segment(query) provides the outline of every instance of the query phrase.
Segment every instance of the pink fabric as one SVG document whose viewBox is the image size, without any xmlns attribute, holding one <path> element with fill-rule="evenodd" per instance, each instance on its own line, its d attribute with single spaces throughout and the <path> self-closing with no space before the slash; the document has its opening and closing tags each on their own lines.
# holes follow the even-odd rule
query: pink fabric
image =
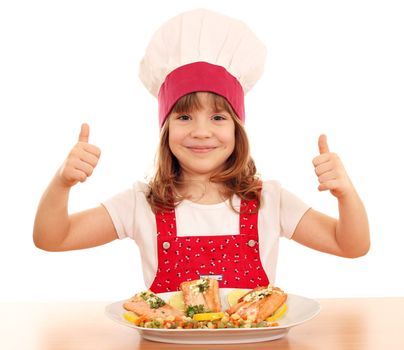
<svg viewBox="0 0 404 350">
<path fill-rule="evenodd" d="M 189 93 L 199 91 L 212 92 L 220 95 L 226 98 L 241 121 L 244 123 L 245 116 L 244 103 L 244 92 L 242 87 L 238 80 L 227 71 L 224 67 L 204 62 L 195 62 L 181 66 L 169 73 L 160 88 L 158 96 L 159 110 L 159 124 L 161 128 L 167 116 L 177 101 L 183 96 Z"/>
</svg>

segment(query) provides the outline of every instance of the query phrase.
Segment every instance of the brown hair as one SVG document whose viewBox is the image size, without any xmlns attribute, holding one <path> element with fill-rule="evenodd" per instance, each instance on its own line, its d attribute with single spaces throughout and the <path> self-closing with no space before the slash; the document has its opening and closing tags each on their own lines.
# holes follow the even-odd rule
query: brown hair
<svg viewBox="0 0 404 350">
<path fill-rule="evenodd" d="M 210 179 L 211 182 L 220 183 L 223 185 L 222 195 L 226 198 L 230 198 L 235 194 L 241 198 L 246 200 L 250 200 L 254 199 L 258 200 L 258 204 L 257 211 L 259 208 L 259 192 L 261 188 L 261 184 L 256 172 L 255 164 L 250 155 L 248 138 L 244 127 L 226 99 L 219 95 L 209 92 L 210 100 L 215 111 L 227 111 L 232 117 L 235 124 L 235 147 L 233 152 L 227 160 L 224 169 L 219 173 L 213 174 Z M 160 132 L 160 141 L 157 154 L 156 171 L 153 177 L 149 183 L 150 190 L 147 196 L 147 200 L 154 212 L 165 209 L 172 209 L 181 202 L 185 198 L 179 194 L 177 190 L 182 183 L 181 178 L 181 168 L 177 159 L 171 151 L 169 145 L 169 123 L 168 116 Z M 197 91 L 184 96 L 178 100 L 170 113 L 177 113 L 190 112 L 201 108 L 201 101 L 199 100 Z M 231 200 L 230 200 L 231 208 L 236 211 Z"/>
</svg>

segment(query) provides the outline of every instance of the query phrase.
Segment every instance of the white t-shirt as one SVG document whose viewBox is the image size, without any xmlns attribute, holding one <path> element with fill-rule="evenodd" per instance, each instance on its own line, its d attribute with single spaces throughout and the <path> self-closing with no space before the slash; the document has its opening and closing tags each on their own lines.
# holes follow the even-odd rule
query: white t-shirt
<svg viewBox="0 0 404 350">
<path fill-rule="evenodd" d="M 132 188 L 118 194 L 102 203 L 109 213 L 120 239 L 131 238 L 138 244 L 141 255 L 143 273 L 145 284 L 149 289 L 154 279 L 158 268 L 156 225 L 155 216 L 146 199 L 148 188 L 147 184 L 140 182 L 135 182 Z M 276 181 L 263 182 L 263 188 L 261 194 L 261 205 L 258 215 L 258 225 L 260 258 L 264 269 L 271 283 L 275 283 L 275 279 L 279 240 L 280 237 L 291 238 L 297 225 L 305 212 L 309 209 L 308 205 L 291 193 L 281 187 L 280 183 Z M 184 199 L 175 209 L 177 229 L 177 236 L 235 235 L 239 233 L 239 215 L 232 210 L 228 201 L 212 205 L 198 204 Z M 240 198 L 236 196 L 232 201 L 237 210 L 240 203 Z"/>
</svg>

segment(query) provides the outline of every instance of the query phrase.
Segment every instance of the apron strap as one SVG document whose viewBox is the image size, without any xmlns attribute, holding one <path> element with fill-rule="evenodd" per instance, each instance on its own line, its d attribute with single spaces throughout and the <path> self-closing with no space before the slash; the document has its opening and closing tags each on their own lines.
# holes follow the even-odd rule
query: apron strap
<svg viewBox="0 0 404 350">
<path fill-rule="evenodd" d="M 159 239 L 164 237 L 171 238 L 176 237 L 177 235 L 175 212 L 174 208 L 173 210 L 162 211 L 156 212 L 155 216 L 156 220 L 157 230 L 157 235 Z"/>
<path fill-rule="evenodd" d="M 258 239 L 258 212 L 257 207 L 258 209 L 258 204 L 256 200 L 252 200 L 248 201 L 243 199 L 240 206 L 239 225 L 240 235 L 251 235 Z"/>
</svg>

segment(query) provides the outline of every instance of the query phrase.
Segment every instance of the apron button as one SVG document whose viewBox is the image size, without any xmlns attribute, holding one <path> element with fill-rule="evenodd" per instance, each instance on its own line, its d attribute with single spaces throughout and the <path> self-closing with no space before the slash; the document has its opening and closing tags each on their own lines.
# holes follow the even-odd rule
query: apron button
<svg viewBox="0 0 404 350">
<path fill-rule="evenodd" d="M 247 244 L 249 245 L 247 246 L 254 247 L 257 242 L 254 240 L 249 240 Z"/>
<path fill-rule="evenodd" d="M 170 243 L 168 242 L 163 242 L 162 247 L 163 245 L 164 250 L 165 248 L 166 250 L 170 248 Z"/>
</svg>

